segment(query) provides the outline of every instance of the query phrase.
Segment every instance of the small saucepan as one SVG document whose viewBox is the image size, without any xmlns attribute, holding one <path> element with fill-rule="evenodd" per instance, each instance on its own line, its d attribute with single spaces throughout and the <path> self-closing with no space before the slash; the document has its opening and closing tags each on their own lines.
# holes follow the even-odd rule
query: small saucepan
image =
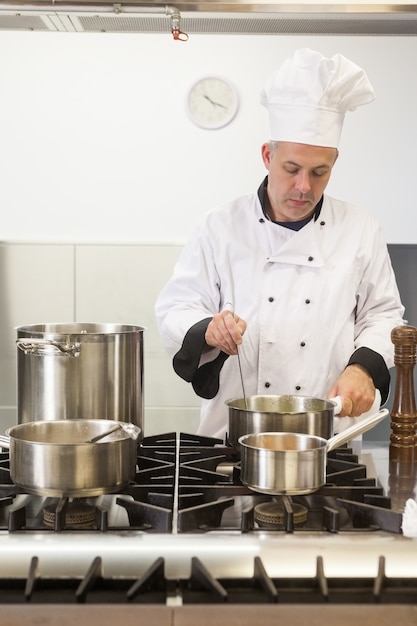
<svg viewBox="0 0 417 626">
<path fill-rule="evenodd" d="M 14 426 L 7 430 L 7 437 L 0 436 L 0 447 L 10 449 L 10 475 L 13 483 L 29 493 L 53 497 L 91 497 L 115 492 L 125 486 L 134 478 L 136 470 L 137 442 L 141 429 L 132 424 L 103 419 L 69 419 L 28 422 Z"/>
<path fill-rule="evenodd" d="M 384 409 L 363 419 L 328 440 L 321 437 L 291 432 L 269 432 L 250 434 L 245 435 L 239 438 L 241 457 L 241 482 L 253 490 L 262 493 L 272 495 L 304 495 L 315 491 L 325 484 L 327 453 L 359 435 L 369 430 L 384 419 L 388 414 L 388 410 Z"/>
</svg>

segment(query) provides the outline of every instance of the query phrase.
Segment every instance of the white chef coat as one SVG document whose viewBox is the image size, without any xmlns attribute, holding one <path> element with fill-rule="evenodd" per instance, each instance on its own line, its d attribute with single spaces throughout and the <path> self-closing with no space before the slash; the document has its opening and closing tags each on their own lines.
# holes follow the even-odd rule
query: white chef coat
<svg viewBox="0 0 417 626">
<path fill-rule="evenodd" d="M 393 367 L 393 346 L 390 335 L 393 328 L 402 324 L 403 309 L 383 235 L 375 219 L 366 211 L 350 204 L 325 196 L 319 217 L 297 232 L 265 219 L 257 193 L 238 199 L 209 213 L 182 252 L 171 279 L 162 291 L 156 303 L 156 314 L 162 342 L 171 357 L 180 350 L 186 333 L 193 325 L 231 305 L 237 315 L 248 323 L 239 351 L 246 395 L 263 394 L 293 394 L 326 398 L 329 391 L 346 366 L 352 353 L 360 347 L 370 348 L 382 356 L 388 368 Z M 225 439 L 228 425 L 228 408 L 225 401 L 243 396 L 237 356 L 226 359 L 221 371 L 219 391 L 213 399 L 202 399 L 199 433 Z M 202 355 L 201 364 L 214 358 L 220 353 L 213 349 Z"/>
</svg>

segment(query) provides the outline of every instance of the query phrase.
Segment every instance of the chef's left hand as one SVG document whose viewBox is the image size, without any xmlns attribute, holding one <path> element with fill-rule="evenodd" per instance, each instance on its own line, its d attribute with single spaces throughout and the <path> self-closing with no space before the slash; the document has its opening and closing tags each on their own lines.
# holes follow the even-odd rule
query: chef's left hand
<svg viewBox="0 0 417 626">
<path fill-rule="evenodd" d="M 330 390 L 328 395 L 329 399 L 338 396 L 342 397 L 342 409 L 339 415 L 342 416 L 356 417 L 366 412 L 371 408 L 375 398 L 375 387 L 371 377 L 366 369 L 359 365 L 353 364 L 346 368 Z"/>
</svg>

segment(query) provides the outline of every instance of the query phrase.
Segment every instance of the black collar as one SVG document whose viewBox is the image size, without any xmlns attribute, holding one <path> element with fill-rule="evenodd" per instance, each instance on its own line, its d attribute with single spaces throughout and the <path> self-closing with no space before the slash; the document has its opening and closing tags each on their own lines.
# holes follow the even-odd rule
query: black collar
<svg viewBox="0 0 417 626">
<path fill-rule="evenodd" d="M 266 210 L 267 186 L 268 182 L 268 176 L 266 176 L 258 189 L 258 197 L 264 214 L 267 220 L 285 227 L 290 229 L 298 231 L 310 221 L 314 218 L 314 221 L 316 221 L 320 214 L 323 202 L 324 196 L 322 196 L 316 206 L 312 215 L 302 220 L 294 222 L 283 222 L 272 220 L 269 217 Z"/>
</svg>

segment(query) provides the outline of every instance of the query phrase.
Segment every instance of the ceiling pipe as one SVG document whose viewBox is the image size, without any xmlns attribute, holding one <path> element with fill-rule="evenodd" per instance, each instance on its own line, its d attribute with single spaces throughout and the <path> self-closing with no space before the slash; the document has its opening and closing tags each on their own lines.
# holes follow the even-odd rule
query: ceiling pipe
<svg viewBox="0 0 417 626">
<path fill-rule="evenodd" d="M 150 6 L 116 3 L 107 5 L 105 4 L 61 4 L 51 0 L 51 2 L 41 2 L 34 4 L 13 2 L 6 3 L 0 2 L 0 7 L 2 11 L 36 12 L 42 12 L 53 11 L 59 13 L 69 13 L 73 12 L 86 13 L 107 13 L 112 12 L 118 14 L 133 12 L 137 14 L 153 15 L 151 14 L 165 15 L 171 19 L 171 32 L 174 40 L 179 41 L 188 41 L 189 35 L 181 30 L 181 15 L 179 10 L 174 6 L 167 5 L 163 6 Z"/>
</svg>

